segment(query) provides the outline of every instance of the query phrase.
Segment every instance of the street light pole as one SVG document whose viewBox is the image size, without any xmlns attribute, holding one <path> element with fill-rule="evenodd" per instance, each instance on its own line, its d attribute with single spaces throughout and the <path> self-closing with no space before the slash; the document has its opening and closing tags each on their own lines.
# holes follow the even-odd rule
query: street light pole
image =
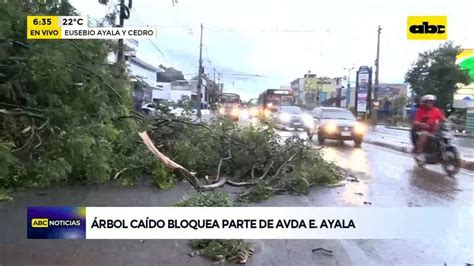
<svg viewBox="0 0 474 266">
<path fill-rule="evenodd" d="M 350 79 L 350 75 L 351 69 L 352 71 L 355 67 L 354 66 L 350 68 L 343 68 L 348 71 L 348 79 L 347 83 L 346 98 L 346 108 L 349 108 L 350 98 L 351 94 Z"/>
</svg>

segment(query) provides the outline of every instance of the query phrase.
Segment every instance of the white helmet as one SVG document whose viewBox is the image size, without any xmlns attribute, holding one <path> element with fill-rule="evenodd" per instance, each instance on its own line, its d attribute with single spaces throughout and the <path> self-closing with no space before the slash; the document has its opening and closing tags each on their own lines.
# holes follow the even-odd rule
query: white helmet
<svg viewBox="0 0 474 266">
<path fill-rule="evenodd" d="M 435 95 L 424 95 L 420 100 L 420 102 L 431 101 L 436 101 L 437 99 Z"/>
</svg>

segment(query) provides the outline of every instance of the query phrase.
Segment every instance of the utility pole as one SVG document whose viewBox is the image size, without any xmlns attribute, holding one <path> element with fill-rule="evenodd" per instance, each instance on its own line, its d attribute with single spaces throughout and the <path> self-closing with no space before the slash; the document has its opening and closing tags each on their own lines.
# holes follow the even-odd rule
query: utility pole
<svg viewBox="0 0 474 266">
<path fill-rule="evenodd" d="M 379 24 L 377 32 L 377 51 L 375 63 L 375 79 L 373 91 L 373 100 L 371 104 L 371 118 L 373 125 L 376 125 L 378 120 L 377 115 L 379 107 L 378 104 L 378 97 L 379 77 L 379 56 L 380 40 L 381 28 Z"/>
<path fill-rule="evenodd" d="M 379 24 L 378 28 L 377 33 L 378 31 L 377 44 L 377 51 L 375 65 L 376 69 L 375 74 L 374 95 L 374 101 L 378 101 L 378 94 L 379 76 L 379 56 L 380 44 L 380 40 L 381 28 Z"/>
<path fill-rule="evenodd" d="M 124 59 L 124 40 L 119 38 L 118 43 L 117 62 L 118 64 L 123 63 Z M 119 23 L 119 27 L 123 27 L 124 26 L 125 14 L 125 0 L 120 0 L 120 4 Z"/>
<path fill-rule="evenodd" d="M 218 72 L 217 75 L 218 73 L 218 79 L 217 83 L 219 88 L 219 95 L 223 93 L 223 87 L 221 87 L 221 73 Z"/>
<path fill-rule="evenodd" d="M 354 107 L 354 113 L 357 117 L 358 111 L 358 99 L 359 83 L 359 70 L 357 70 L 356 73 L 356 85 L 355 90 Z"/>
<path fill-rule="evenodd" d="M 203 70 L 202 63 L 202 49 L 203 29 L 203 25 L 201 22 L 200 46 L 199 61 L 198 81 L 197 89 L 198 91 L 197 96 L 198 94 L 198 117 L 201 118 L 201 113 L 202 95 L 201 89 L 202 85 L 202 74 Z"/>
<path fill-rule="evenodd" d="M 216 70 L 217 69 L 213 68 L 213 78 L 214 84 L 216 81 Z"/>
<path fill-rule="evenodd" d="M 341 103 L 342 89 L 342 84 L 337 90 L 337 96 L 336 107 L 341 107 Z M 339 79 L 336 79 L 336 86 L 339 86 Z"/>
<path fill-rule="evenodd" d="M 366 110 L 366 120 L 368 120 L 370 116 L 370 119 L 372 123 L 376 122 L 373 120 L 373 108 L 372 99 L 373 99 L 372 95 L 373 91 L 372 82 L 372 78 L 373 74 L 372 67 L 370 67 L 369 74 L 368 87 L 367 98 L 366 103 L 367 101 Z"/>
</svg>

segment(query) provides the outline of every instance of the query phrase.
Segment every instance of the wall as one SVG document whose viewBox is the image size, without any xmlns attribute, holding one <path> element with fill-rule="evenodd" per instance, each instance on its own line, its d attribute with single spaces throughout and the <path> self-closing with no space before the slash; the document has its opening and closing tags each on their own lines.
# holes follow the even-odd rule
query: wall
<svg viewBox="0 0 474 266">
<path fill-rule="evenodd" d="M 155 87 L 157 86 L 156 77 L 156 72 L 145 69 L 133 63 L 130 63 L 129 68 L 133 76 L 139 76 L 143 78 L 143 82 L 144 81 L 148 84 L 153 87 Z"/>
</svg>

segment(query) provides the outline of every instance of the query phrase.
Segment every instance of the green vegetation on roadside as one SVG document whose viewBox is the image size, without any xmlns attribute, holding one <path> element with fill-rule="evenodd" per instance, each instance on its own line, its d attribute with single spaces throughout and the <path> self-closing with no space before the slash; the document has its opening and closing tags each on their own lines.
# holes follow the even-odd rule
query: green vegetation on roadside
<svg viewBox="0 0 474 266">
<path fill-rule="evenodd" d="M 207 239 L 203 240 L 196 240 L 190 241 L 190 246 L 204 256 L 213 261 L 232 261 L 239 262 L 246 259 L 247 257 L 251 255 L 252 247 L 250 243 L 238 239 L 224 240 L 221 239 L 217 240 L 210 240 Z M 173 206 L 182 207 L 229 207 L 242 206 L 235 203 L 229 195 L 230 194 L 217 191 L 216 192 L 204 193 L 182 199 Z"/>
</svg>

